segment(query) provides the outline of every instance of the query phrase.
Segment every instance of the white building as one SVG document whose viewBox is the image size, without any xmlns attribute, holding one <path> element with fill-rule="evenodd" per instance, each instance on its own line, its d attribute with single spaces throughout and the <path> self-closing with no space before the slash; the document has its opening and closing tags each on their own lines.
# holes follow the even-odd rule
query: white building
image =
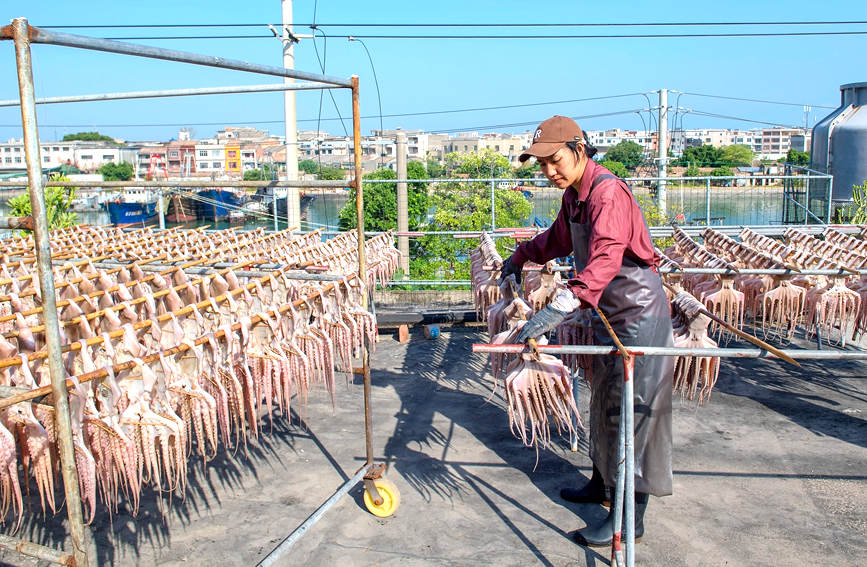
<svg viewBox="0 0 867 567">
<path fill-rule="evenodd" d="M 212 139 L 210 140 L 200 140 L 195 146 L 195 164 L 196 172 L 200 174 L 206 174 L 219 175 L 223 173 L 225 169 L 225 146 Z"/>
<path fill-rule="evenodd" d="M 77 142 L 72 146 L 73 152 L 73 164 L 81 170 L 85 172 L 94 172 L 107 163 L 121 163 L 121 148 L 114 145 L 110 146 L 100 142 Z M 46 155 L 43 155 L 43 163 L 45 160 Z M 43 167 L 50 167 L 44 163 Z"/>
</svg>

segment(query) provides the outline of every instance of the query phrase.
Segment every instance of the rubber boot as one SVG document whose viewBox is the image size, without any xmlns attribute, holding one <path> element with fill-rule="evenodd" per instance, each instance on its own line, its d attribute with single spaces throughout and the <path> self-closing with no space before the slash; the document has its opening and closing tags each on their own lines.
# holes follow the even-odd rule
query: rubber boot
<svg viewBox="0 0 867 567">
<path fill-rule="evenodd" d="M 571 488 L 563 488 L 560 492 L 560 497 L 564 500 L 577 503 L 595 503 L 610 507 L 610 500 L 607 496 L 608 492 L 601 474 L 594 464 L 591 478 L 588 483 L 579 489 Z"/>
<path fill-rule="evenodd" d="M 606 547 L 612 545 L 614 522 L 614 509 L 612 505 L 606 518 L 599 524 L 594 526 L 590 526 L 578 531 L 573 535 L 573 539 L 579 544 L 584 546 L 599 547 Z M 639 542 L 643 536 L 644 530 L 643 520 L 649 500 L 649 494 L 643 493 L 635 493 L 635 541 Z M 625 521 L 625 506 L 624 508 L 624 523 Z"/>
</svg>

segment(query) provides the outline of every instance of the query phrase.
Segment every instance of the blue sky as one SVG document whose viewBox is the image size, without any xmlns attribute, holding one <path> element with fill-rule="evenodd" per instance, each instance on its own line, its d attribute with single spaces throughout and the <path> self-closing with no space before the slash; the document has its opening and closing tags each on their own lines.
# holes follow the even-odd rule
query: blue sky
<svg viewBox="0 0 867 567">
<path fill-rule="evenodd" d="M 533 104 L 654 91 L 662 87 L 684 92 L 815 105 L 809 119 L 812 124 L 838 105 L 840 84 L 867 80 L 862 54 L 867 52 L 867 34 L 807 37 L 528 39 L 365 39 L 376 69 L 384 115 Z M 839 1 L 618 2 L 478 0 L 428 2 L 295 0 L 294 21 L 303 25 L 316 21 L 327 36 L 411 33 L 508 35 L 792 31 L 867 31 L 867 25 L 805 26 L 538 28 L 364 28 L 357 24 L 420 23 L 591 23 L 820 21 L 867 20 L 867 2 Z M 40 137 L 53 141 L 72 131 L 93 130 L 129 140 L 165 140 L 176 136 L 178 128 L 191 125 L 197 138 L 212 135 L 222 124 L 251 125 L 283 135 L 282 94 L 268 93 L 39 106 Z M 272 77 L 44 45 L 33 45 L 36 97 L 142 90 L 280 82 Z M 6 1 L 0 8 L 0 24 L 23 15 L 35 26 L 150 24 L 211 24 L 280 22 L 280 0 L 143 2 L 40 0 L 28 3 Z M 514 124 L 497 130 L 522 131 L 555 113 L 579 117 L 620 112 L 624 114 L 578 119 L 582 127 L 641 129 L 650 121 L 646 96 L 635 94 L 626 97 L 469 112 L 383 118 L 384 126 L 440 131 Z M 804 110 L 800 107 L 671 94 L 670 103 L 692 111 L 678 116 L 683 127 L 762 127 L 757 123 L 700 115 L 700 112 L 788 125 L 804 124 Z M 379 126 L 379 106 L 371 66 L 361 45 L 336 36 L 326 40 L 316 39 L 320 57 L 325 53 L 327 75 L 360 77 L 363 132 Z M 278 39 L 143 40 L 138 43 L 281 66 L 281 47 Z M 57 30 L 99 37 L 170 35 L 262 35 L 265 27 L 189 29 L 71 29 Z M 9 40 L 0 44 L 0 99 L 18 98 L 13 45 Z M 320 106 L 319 91 L 298 94 L 299 129 L 316 129 Z M 296 48 L 296 69 L 320 72 L 313 41 L 305 38 Z M 20 136 L 20 114 L 17 108 L 0 108 L 0 140 Z M 338 135 L 345 132 L 327 92 L 321 104 L 321 129 Z M 350 117 L 349 91 L 333 91 L 341 116 Z M 310 28 L 296 25 L 295 33 L 311 33 Z"/>
</svg>

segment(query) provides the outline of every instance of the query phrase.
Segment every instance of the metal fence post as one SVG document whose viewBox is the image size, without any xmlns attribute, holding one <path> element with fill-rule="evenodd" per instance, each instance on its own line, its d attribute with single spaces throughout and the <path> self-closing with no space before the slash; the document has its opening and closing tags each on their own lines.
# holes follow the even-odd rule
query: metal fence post
<svg viewBox="0 0 867 567">
<path fill-rule="evenodd" d="M 495 182 L 492 178 L 491 183 L 491 231 L 494 232 L 496 227 L 495 218 Z"/>
<path fill-rule="evenodd" d="M 711 186 L 711 182 L 710 177 L 706 177 L 706 225 L 710 227 L 711 207 L 710 194 Z"/>
<path fill-rule="evenodd" d="M 827 218 L 826 223 L 831 225 L 832 205 L 832 200 L 833 194 L 832 190 L 833 184 L 833 176 L 828 177 L 827 206 Z"/>
<path fill-rule="evenodd" d="M 809 216 L 811 212 L 810 193 L 810 175 L 809 171 L 806 172 L 805 187 L 805 214 L 804 225 L 808 224 L 809 220 Z"/>
<path fill-rule="evenodd" d="M 78 567 L 86 567 L 88 562 L 78 477 L 72 436 L 65 368 L 62 361 L 60 331 L 51 258 L 48 221 L 43 186 L 29 34 L 30 28 L 25 18 L 15 18 L 12 23 L 18 76 L 25 155 L 28 173 L 32 215 L 34 223 L 34 242 L 41 292 L 48 362 L 55 412 L 55 422 L 62 474 L 74 559 Z"/>
<path fill-rule="evenodd" d="M 272 204 L 273 224 L 273 228 L 274 232 L 278 232 L 278 218 L 277 195 L 277 188 L 272 186 Z M 288 195 L 287 197 L 287 208 L 288 206 Z"/>
<path fill-rule="evenodd" d="M 164 231 L 165 228 L 165 220 L 164 201 L 164 197 L 163 190 L 161 187 L 158 191 L 158 200 L 157 205 L 159 217 L 159 228 Z"/>
</svg>

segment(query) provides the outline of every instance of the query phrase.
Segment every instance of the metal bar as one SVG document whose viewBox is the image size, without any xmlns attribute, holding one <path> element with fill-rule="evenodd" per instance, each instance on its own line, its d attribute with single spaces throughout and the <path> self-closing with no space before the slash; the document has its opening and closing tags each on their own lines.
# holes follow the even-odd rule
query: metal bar
<svg viewBox="0 0 867 567">
<path fill-rule="evenodd" d="M 810 194 L 809 175 L 808 171 L 805 183 L 805 210 L 807 214 L 805 214 L 804 225 L 808 225 L 808 217 L 812 214 L 811 210 L 810 201 Z M 820 222 L 822 221 L 813 215 Z"/>
<path fill-rule="evenodd" d="M 830 177 L 828 182 L 827 203 L 827 223 L 829 224 L 831 223 L 832 207 L 832 203 L 833 193 L 832 189 L 833 185 L 833 177 Z"/>
<path fill-rule="evenodd" d="M 491 230 L 492 232 L 496 230 L 495 215 L 495 181 L 492 179 L 490 183 L 491 189 Z"/>
<path fill-rule="evenodd" d="M 119 181 L 49 181 L 45 183 L 44 187 L 106 188 L 147 187 L 151 188 L 168 187 L 205 187 L 278 187 L 345 188 L 347 183 L 343 180 L 250 180 L 246 181 L 242 180 L 175 179 L 177 180 L 141 180 Z M 0 188 L 12 188 L 27 187 L 27 182 L 0 181 Z"/>
<path fill-rule="evenodd" d="M 571 417 L 572 425 L 572 432 L 570 432 L 570 448 L 572 452 L 577 452 L 579 443 L 579 432 L 581 429 L 578 422 L 578 415 L 573 412 Z M 580 369 L 572 374 L 572 394 L 575 405 L 575 407 L 579 407 L 579 388 L 581 372 Z"/>
<path fill-rule="evenodd" d="M 473 284 L 470 280 L 397 280 L 393 281 L 389 281 L 384 284 L 388 287 L 406 285 L 431 285 L 454 286 L 465 286 Z"/>
<path fill-rule="evenodd" d="M 286 278 L 291 279 L 310 281 L 341 281 L 345 276 L 339 275 L 310 273 L 303 271 L 290 271 L 282 272 Z M 233 270 L 236 276 L 243 277 L 263 277 L 286 268 L 282 265 L 272 265 L 273 267 L 264 268 L 255 266 L 260 269 L 248 270 L 239 269 Z M 208 267 L 193 267 L 182 269 L 185 273 L 197 275 L 211 274 L 220 270 L 239 265 L 231 263 L 218 263 Z M 177 266 L 163 264 L 139 265 L 143 272 L 160 272 Z M 100 268 L 121 265 L 127 265 L 119 262 L 112 261 L 94 263 L 95 267 Z"/>
<path fill-rule="evenodd" d="M 625 412 L 621 411 L 619 417 L 618 438 L 617 476 L 615 480 L 613 508 L 614 517 L 613 522 L 611 565 L 615 567 L 624 567 L 623 549 L 621 544 L 623 511 L 625 494 L 626 458 Z M 621 394 L 621 410 L 624 406 L 625 400 L 625 387 Z"/>
<path fill-rule="evenodd" d="M 770 352 L 759 349 L 721 348 L 693 348 L 638 346 L 630 346 L 626 348 L 631 355 L 656 356 L 685 356 L 735 358 L 764 358 L 780 360 Z M 837 351 L 795 350 L 790 349 L 781 351 L 793 359 L 818 360 L 867 360 L 867 351 Z M 620 355 L 619 349 L 605 346 L 565 345 L 538 345 L 538 350 L 543 353 L 558 354 Z M 526 345 L 495 345 L 483 343 L 475 343 L 472 348 L 473 353 L 501 353 L 516 354 L 527 351 Z"/>
<path fill-rule="evenodd" d="M 272 189 L 272 206 L 273 224 L 273 228 L 274 232 L 278 232 L 278 210 L 277 203 L 278 205 L 277 196 L 277 191 Z M 288 196 L 288 191 L 287 194 L 287 212 L 289 207 Z"/>
<path fill-rule="evenodd" d="M 73 567 L 76 565 L 75 560 L 73 555 L 47 547 L 2 534 L 0 534 L 0 548 L 16 551 L 21 554 L 57 564 Z"/>
<path fill-rule="evenodd" d="M 32 216 L 27 216 L 23 217 L 0 217 L 0 228 L 5 229 L 14 229 L 33 230 L 33 220 Z"/>
<path fill-rule="evenodd" d="M 474 182 L 491 182 L 489 181 L 524 183 L 527 189 L 540 188 L 557 189 L 548 184 L 547 180 L 539 178 L 488 178 L 430 178 L 408 179 L 365 180 L 365 183 L 395 183 L 399 181 L 432 183 L 441 182 L 457 182 L 461 183 Z M 663 178 L 651 176 L 645 177 L 629 177 L 621 179 L 628 182 L 650 182 L 662 180 L 689 181 L 696 182 L 704 180 L 738 180 L 761 179 L 803 179 L 806 175 L 758 175 L 756 176 L 705 176 L 689 177 L 667 176 Z M 817 174 L 813 173 L 812 177 L 831 178 L 830 174 Z"/>
<path fill-rule="evenodd" d="M 356 191 L 356 206 L 358 241 L 358 273 L 362 287 L 367 287 L 365 238 L 363 189 L 362 178 L 361 131 L 359 96 L 359 82 L 357 76 L 352 76 L 353 137 L 354 141 L 354 157 L 355 161 L 354 184 Z M 361 351 L 362 364 L 365 434 L 366 464 L 369 468 L 373 463 L 373 457 L 371 403 L 371 379 L 369 353 L 368 345 L 363 341 Z M 368 309 L 368 294 L 366 288 L 362 294 L 362 307 Z"/>
<path fill-rule="evenodd" d="M 634 371 L 635 357 L 623 357 L 624 371 L 623 398 L 621 405 L 621 411 L 624 415 L 624 425 L 623 432 L 625 448 L 625 490 L 624 497 L 625 501 L 626 541 L 626 567 L 634 567 L 635 549 L 635 495 L 634 484 L 635 480 L 634 449 Z"/>
<path fill-rule="evenodd" d="M 48 363 L 55 409 L 55 421 L 69 524 L 75 562 L 78 567 L 85 567 L 89 565 L 86 547 L 85 534 L 70 420 L 68 396 L 65 383 L 65 371 L 61 355 L 61 340 L 50 251 L 49 230 L 42 178 L 41 162 L 30 46 L 29 27 L 26 18 L 15 18 L 12 23 L 21 105 L 22 122 L 32 215 L 34 222 L 34 239 L 42 299 L 48 357 Z"/>
<path fill-rule="evenodd" d="M 189 52 L 160 48 L 125 42 L 95 38 L 60 32 L 56 32 L 37 27 L 29 26 L 28 30 L 31 43 L 49 44 L 144 57 L 247 72 L 268 75 L 293 78 L 334 85 L 347 88 L 353 88 L 351 80 L 259 64 L 219 57 L 207 56 Z"/>
<path fill-rule="evenodd" d="M 824 224 L 822 220 L 818 217 L 807 207 L 803 205 L 796 200 L 789 196 L 788 195 L 787 199 L 792 202 L 795 206 L 799 208 L 804 209 L 805 213 L 805 217 L 804 226 L 808 225 L 807 220 L 807 216 L 812 216 L 818 222 Z M 809 198 L 809 194 L 807 197 Z"/>
<path fill-rule="evenodd" d="M 158 195 L 157 206 L 159 218 L 159 230 L 165 230 L 165 214 L 164 207 L 165 209 L 164 197 L 162 187 L 158 191 Z"/>
<path fill-rule="evenodd" d="M 711 217 L 711 200 L 710 202 L 711 194 L 711 181 L 709 177 L 706 181 L 706 211 L 705 224 L 709 226 Z"/>
<path fill-rule="evenodd" d="M 53 97 L 46 97 L 35 100 L 36 104 L 48 104 L 86 102 L 151 98 L 160 98 L 202 95 L 233 94 L 282 91 L 289 90 L 320 90 L 324 88 L 338 88 L 336 87 L 324 87 L 318 84 L 308 83 L 302 83 L 280 84 L 269 84 L 222 87 L 213 87 L 123 92 L 82 95 L 76 95 Z M 20 102 L 16 99 L 11 100 L 0 100 L 0 107 L 18 106 Z"/>
<path fill-rule="evenodd" d="M 848 270 L 834 269 L 805 269 L 796 271 L 788 269 L 765 269 L 739 268 L 737 272 L 724 268 L 695 268 L 691 267 L 675 268 L 660 266 L 657 271 L 661 274 L 677 273 L 682 274 L 695 274 L 728 275 L 734 276 L 741 275 L 780 275 L 784 276 L 807 275 L 840 276 L 848 276 L 858 274 L 867 275 L 867 269 Z M 572 266 L 558 265 L 550 269 L 556 272 L 567 272 L 572 270 Z M 541 271 L 542 266 L 530 266 L 523 269 L 528 272 Z M 493 266 L 483 266 L 487 270 L 493 270 Z"/>
<path fill-rule="evenodd" d="M 332 181 L 328 180 L 291 181 L 283 180 L 265 180 L 255 181 L 227 180 L 217 181 L 184 179 L 182 185 L 192 187 L 211 187 L 215 186 L 238 187 L 265 187 L 269 186 L 284 187 L 345 187 L 346 183 L 341 180 Z M 492 178 L 470 178 L 466 179 L 438 178 L 431 179 L 379 180 L 370 179 L 363 182 L 371 184 L 405 182 L 411 183 L 420 182 L 430 183 L 441 182 L 445 183 L 490 182 Z M 44 186 L 73 186 L 82 188 L 95 187 L 127 187 L 131 183 L 120 181 L 80 181 L 70 182 L 50 181 Z M 166 186 L 174 187 L 178 185 L 178 181 L 171 182 L 138 180 L 134 185 L 151 187 Z M 27 182 L 11 181 L 0 181 L 0 187 L 25 187 Z M 693 178 L 666 177 L 667 180 L 708 181 L 712 178 L 705 177 Z M 657 178 L 626 178 L 624 181 L 649 182 Z M 764 176 L 773 179 L 783 178 L 804 179 L 806 176 Z M 556 189 L 548 185 L 539 186 L 526 185 L 526 189 Z M 713 180 L 736 179 L 758 179 L 761 177 L 738 178 L 714 177 Z M 513 181 L 508 179 L 493 178 L 494 182 Z M 831 179 L 826 174 L 823 178 Z M 519 181 L 527 182 L 525 178 Z"/>
<path fill-rule="evenodd" d="M 267 567 L 273 564 L 283 555 L 314 525 L 316 524 L 327 511 L 337 503 L 342 496 L 349 492 L 349 490 L 362 480 L 368 468 L 366 464 L 351 478 L 347 481 L 327 500 L 312 514 L 274 549 L 264 558 L 257 565 L 257 567 Z"/>
<path fill-rule="evenodd" d="M 517 235 L 521 237 L 530 237 L 536 234 L 535 229 L 527 228 L 509 229 L 513 232 L 506 232 L 502 229 L 498 229 L 494 234 L 487 231 L 431 231 L 400 233 L 411 238 L 448 235 L 458 238 L 479 238 L 483 232 L 494 238 L 513 238 Z M 784 225 L 725 225 L 714 227 L 714 230 L 728 236 L 738 236 L 745 228 L 749 228 L 755 232 L 768 236 L 783 236 L 785 231 L 789 227 Z M 823 224 L 802 226 L 798 230 L 811 234 L 819 234 L 829 226 L 847 234 L 857 234 L 863 225 L 827 225 Z M 673 226 L 654 226 L 649 228 L 651 238 L 670 237 L 673 232 Z M 677 226 L 691 236 L 700 236 L 707 227 L 703 226 Z M 321 234 L 332 235 L 344 234 L 346 231 L 326 230 Z M 366 231 L 369 236 L 381 234 L 385 231 Z M 365 185 L 371 180 L 364 180 Z"/>
</svg>

